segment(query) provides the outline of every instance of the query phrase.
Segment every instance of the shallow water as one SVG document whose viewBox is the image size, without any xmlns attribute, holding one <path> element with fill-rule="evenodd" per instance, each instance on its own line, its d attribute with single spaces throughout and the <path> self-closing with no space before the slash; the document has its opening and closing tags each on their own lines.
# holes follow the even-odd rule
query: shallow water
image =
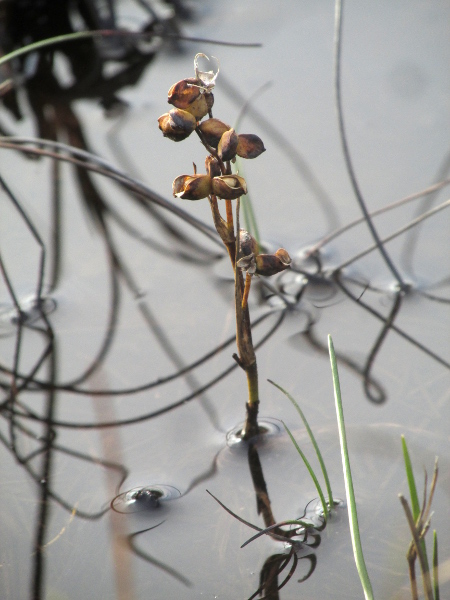
<svg viewBox="0 0 450 600">
<path fill-rule="evenodd" d="M 226 257 L 217 243 L 177 216 L 159 211 L 188 238 L 175 237 L 130 196 L 106 177 L 92 176 L 104 200 L 140 233 L 128 234 L 108 215 L 109 233 L 128 276 L 113 275 L 105 241 L 89 214 L 72 166 L 61 166 L 61 272 L 44 306 L 47 322 L 22 306 L 32 317 L 21 326 L 11 318 L 13 303 L 3 278 L 0 284 L 1 366 L 31 378 L 15 397 L 16 408 L 52 418 L 52 452 L 44 452 L 48 427 L 32 418 L 11 419 L 7 404 L 2 404 L 0 510 L 1 598 L 49 598 L 249 598 L 258 590 L 261 569 L 269 557 L 289 551 L 283 544 L 265 537 L 239 548 L 254 532 L 219 506 L 206 489 L 238 515 L 260 527 L 246 445 L 227 446 L 227 435 L 244 417 L 246 382 L 231 357 L 234 350 L 233 289 Z M 309 282 L 298 301 L 303 284 L 300 273 L 286 272 L 271 282 L 293 306 L 289 310 L 258 283 L 251 291 L 251 314 L 257 343 L 279 322 L 278 328 L 258 350 L 262 415 L 279 429 L 257 447 L 275 519 L 298 518 L 317 492 L 280 422 L 286 423 L 313 462 L 313 451 L 293 406 L 267 379 L 275 380 L 298 400 L 319 440 L 337 499 L 345 496 L 326 339 L 331 332 L 337 352 L 362 540 L 376 598 L 410 598 L 406 554 L 410 537 L 397 493 L 408 493 L 399 436 L 406 435 L 421 495 L 424 467 L 430 479 L 436 454 L 440 468 L 431 527 L 438 531 L 443 598 L 449 593 L 449 408 L 448 397 L 449 325 L 448 298 L 448 215 L 445 210 L 385 246 L 405 279 L 412 284 L 370 369 L 369 391 L 381 404 L 368 400 L 361 375 L 395 299 L 395 280 L 376 251 L 344 268 L 341 289 L 324 276 L 313 278 L 314 267 L 301 254 L 333 229 L 361 217 L 342 157 L 333 94 L 333 3 L 210 3 L 194 5 L 196 20 L 181 25 L 188 35 L 238 42 L 263 42 L 262 48 L 245 49 L 184 42 L 181 55 L 162 48 L 137 85 L 118 92 L 129 104 L 124 114 L 108 119 L 96 101 L 82 98 L 71 103 L 92 150 L 170 201 L 173 177 L 191 171 L 193 161 L 203 170 L 204 151 L 193 137 L 179 145 L 162 138 L 155 121 L 167 108 L 166 92 L 175 81 L 193 75 L 193 57 L 198 51 L 219 57 L 221 69 L 215 93 L 214 116 L 233 125 L 245 100 L 270 81 L 271 85 L 256 95 L 238 131 L 260 134 L 268 151 L 244 167 L 262 238 L 271 247 L 285 246 L 295 259 L 295 269 L 309 272 Z M 342 61 L 342 92 L 346 131 L 359 186 L 371 212 L 448 177 L 448 18 L 445 3 L 345 4 Z M 319 548 L 302 547 L 296 572 L 281 590 L 266 593 L 269 598 L 361 598 L 361 589 L 352 556 L 346 509 L 340 507 L 322 534 Z M 50 283 L 54 252 L 52 241 L 52 164 L 48 157 L 34 162 L 9 149 L 0 149 L 2 175 L 46 246 L 45 291 Z M 10 198 L 2 192 L 0 227 L 2 260 L 19 302 L 35 293 L 39 275 L 39 247 Z M 169 485 L 182 494 L 156 508 L 123 514 L 108 510 L 112 499 L 132 488 Z M 373 243 L 364 223 L 328 243 L 321 253 L 324 272 L 337 267 Z M 377 217 L 375 222 L 382 238 L 448 198 L 446 188 Z M 19 97 L 27 118 L 18 123 L 2 110 L 1 123 L 16 135 L 37 136 L 24 92 Z M 143 22 L 144 15 L 132 2 L 119 3 L 119 18 L 127 25 Z M 211 223 L 206 202 L 186 202 L 181 206 L 200 221 Z M 185 375 L 160 383 L 229 340 L 229 344 Z M 40 552 L 34 551 L 44 508 L 48 508 Z M 12 376 L 2 371 L 5 402 Z M 201 394 L 194 394 L 229 369 L 229 373 Z M 46 356 L 51 330 L 54 336 L 53 354 Z M 42 392 L 42 385 L 52 383 L 58 392 Z M 315 562 L 313 575 L 299 583 Z M 37 571 L 44 581 L 36 592 Z M 174 403 L 174 410 L 152 417 Z M 291 565 L 277 579 L 281 585 Z"/>
</svg>

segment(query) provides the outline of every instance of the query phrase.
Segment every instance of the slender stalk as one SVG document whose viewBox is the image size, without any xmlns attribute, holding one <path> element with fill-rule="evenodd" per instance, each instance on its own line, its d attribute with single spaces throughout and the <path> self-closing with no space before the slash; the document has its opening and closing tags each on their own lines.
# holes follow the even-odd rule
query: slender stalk
<svg viewBox="0 0 450 600">
<path fill-rule="evenodd" d="M 417 582 L 415 568 L 415 563 L 417 556 L 415 547 L 414 542 L 411 542 L 406 556 L 407 558 L 409 574 L 411 589 L 411 596 L 412 600 L 419 600 Z"/>
<path fill-rule="evenodd" d="M 430 573 L 428 566 L 428 562 L 421 543 L 423 541 L 417 530 L 417 527 L 413 517 L 413 514 L 406 499 L 403 495 L 399 494 L 399 498 L 405 513 L 413 538 L 415 548 L 421 567 L 424 590 L 426 600 L 433 600 L 433 594 Z"/>
<path fill-rule="evenodd" d="M 433 582 L 434 600 L 440 600 L 439 582 L 438 573 L 438 546 L 437 535 L 436 530 L 433 530 Z"/>
<path fill-rule="evenodd" d="M 344 122 L 341 92 L 341 62 L 342 40 L 343 8 L 344 0 L 336 0 L 335 5 L 335 39 L 334 44 L 335 62 L 334 66 L 335 80 L 335 95 L 341 144 L 348 173 L 355 195 L 368 227 L 378 249 L 390 271 L 397 281 L 402 290 L 405 286 L 403 279 L 385 249 L 371 218 L 358 184 L 354 170 L 347 142 L 346 132 Z"/>
<path fill-rule="evenodd" d="M 251 283 L 252 277 L 247 271 L 246 275 L 245 284 L 242 301 L 242 309 L 246 309 L 248 305 L 248 299 Z"/>
<path fill-rule="evenodd" d="M 405 437 L 402 434 L 401 438 L 403 455 L 404 455 L 405 468 L 410 494 L 413 520 L 415 524 L 415 529 L 422 528 L 422 512 L 420 506 L 412 465 Z M 423 556 L 423 560 L 426 570 L 429 571 L 426 547 L 424 539 L 420 538 L 419 542 L 421 551 L 420 554 Z M 423 511 L 426 509 L 426 486 L 425 484 L 425 496 L 423 506 Z"/>
<path fill-rule="evenodd" d="M 329 499 L 329 505 L 330 509 L 332 508 L 334 503 L 333 498 L 330 482 L 325 464 L 317 442 L 309 424 L 303 412 L 298 404 L 293 397 L 280 386 L 274 382 L 269 379 L 269 383 L 270 383 L 279 389 L 292 403 L 296 409 L 302 420 L 304 424 L 311 441 L 314 447 L 317 457 L 319 461 L 323 476 L 326 484 L 327 492 Z"/>
<path fill-rule="evenodd" d="M 244 306 L 244 285 L 242 271 L 234 264 L 235 278 L 235 299 L 237 342 L 240 366 L 245 370 L 247 377 L 249 400 L 246 406 L 247 412 L 246 422 L 242 433 L 243 439 L 249 439 L 259 433 L 259 428 L 257 420 L 259 404 L 259 394 L 258 375 L 256 359 L 252 340 L 250 316 L 247 301 Z M 239 228 L 240 224 L 240 200 L 238 197 L 236 205 L 236 258 L 239 258 L 240 244 Z"/>
<path fill-rule="evenodd" d="M 370 212 L 370 217 L 372 218 L 396 208 L 414 200 L 434 193 L 444 187 L 450 184 L 450 179 L 445 179 L 420 191 L 402 198 L 374 211 Z M 350 222 L 343 226 L 333 231 L 311 247 L 308 251 L 308 255 L 311 255 L 330 242 L 347 231 L 360 224 L 365 222 L 364 216 Z M 383 240 L 384 243 L 387 240 Z"/>
<path fill-rule="evenodd" d="M 228 231 L 234 234 L 234 224 L 233 220 L 232 201 L 230 200 L 225 200 L 227 221 Z"/>
<path fill-rule="evenodd" d="M 403 226 L 393 233 L 380 240 L 380 244 L 385 244 L 390 241 L 401 235 L 410 229 L 416 226 L 428 218 L 449 207 L 450 205 L 450 198 L 439 205 L 422 214 Z M 344 268 L 355 262 L 373 251 L 379 247 L 377 244 L 374 244 L 339 265 L 335 270 L 339 270 Z"/>
<path fill-rule="evenodd" d="M 235 279 L 236 341 L 238 352 L 237 363 L 246 372 L 248 387 L 248 397 L 246 422 L 241 435 L 245 439 L 250 439 L 259 433 L 259 427 L 257 421 L 259 402 L 259 396 L 258 375 L 256 357 L 252 341 L 251 324 L 247 300 L 251 281 L 251 276 L 247 274 L 245 284 L 242 272 L 235 264 L 240 251 L 239 242 L 239 235 L 234 233 L 234 222 L 231 201 L 226 200 L 226 222 L 220 215 L 217 198 L 212 194 L 209 198 L 214 224 L 229 254 L 232 263 Z M 240 199 L 236 200 L 236 229 L 239 233 Z"/>
<path fill-rule="evenodd" d="M 349 457 L 342 404 L 339 377 L 336 358 L 333 343 L 330 334 L 328 340 L 334 390 L 340 442 L 343 468 L 347 500 L 349 509 L 348 513 L 353 550 L 356 565 L 363 589 L 366 600 L 373 600 L 374 598 L 372 587 L 365 563 L 361 542 L 357 514 L 356 502 L 353 485 Z"/>
<path fill-rule="evenodd" d="M 325 519 L 329 518 L 328 517 L 329 511 L 322 489 L 318 480 L 311 465 L 303 452 L 296 441 L 287 425 L 282 421 L 283 425 L 296 449 L 303 461 L 315 485 L 317 491 L 319 495 L 323 510 Z"/>
</svg>

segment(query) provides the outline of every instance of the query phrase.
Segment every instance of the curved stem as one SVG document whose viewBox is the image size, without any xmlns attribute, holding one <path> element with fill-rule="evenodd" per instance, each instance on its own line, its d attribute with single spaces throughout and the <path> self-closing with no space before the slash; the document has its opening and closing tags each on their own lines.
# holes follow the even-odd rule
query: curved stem
<svg viewBox="0 0 450 600">
<path fill-rule="evenodd" d="M 405 283 L 386 251 L 379 237 L 366 206 L 359 187 L 353 167 L 347 142 L 343 116 L 341 92 L 341 76 L 340 72 L 342 43 L 342 26 L 343 0 L 336 0 L 335 9 L 335 83 L 336 104 L 341 143 L 348 174 L 357 200 L 376 245 L 389 269 L 397 281 L 401 289 L 405 288 Z"/>
</svg>

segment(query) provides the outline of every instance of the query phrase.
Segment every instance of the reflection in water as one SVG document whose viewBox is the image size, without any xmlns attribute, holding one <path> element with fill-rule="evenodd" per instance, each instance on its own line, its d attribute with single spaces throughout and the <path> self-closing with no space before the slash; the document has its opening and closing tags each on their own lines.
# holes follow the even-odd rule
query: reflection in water
<svg viewBox="0 0 450 600">
<path fill-rule="evenodd" d="M 51 165 L 51 235 L 48 240 L 41 233 L 41 221 L 31 217 L 14 191 L 15 181 L 1 174 L 2 201 L 11 208 L 36 244 L 38 260 L 33 279 L 28 282 L 34 293 L 23 297 L 9 266 L 7 247 L 0 255 L 0 272 L 7 301 L 2 300 L 0 311 L 0 337 L 8 351 L 0 364 L 2 396 L 0 410 L 6 426 L 0 433 L 0 441 L 36 485 L 36 515 L 33 545 L 33 568 L 30 598 L 44 598 L 45 554 L 50 509 L 53 503 L 79 519 L 97 520 L 110 509 L 106 504 L 87 511 L 68 501 L 55 485 L 55 462 L 62 455 L 113 473 L 118 491 L 128 475 L 127 466 L 57 443 L 61 429 L 90 429 L 111 428 L 150 420 L 200 398 L 211 423 L 219 430 L 216 414 L 204 394 L 238 367 L 230 358 L 228 367 L 204 383 L 194 375 L 201 366 L 210 364 L 222 353 L 231 353 L 234 335 L 219 344 L 214 340 L 209 351 L 187 365 L 171 340 L 170 329 L 159 317 L 157 308 L 142 295 L 136 276 L 111 228 L 116 225 L 127 239 L 135 239 L 154 261 L 163 256 L 182 266 L 188 262 L 206 268 L 221 258 L 214 230 L 154 193 L 150 188 L 90 153 L 83 127 L 71 105 L 80 98 L 96 99 L 108 113 L 125 108 L 118 92 L 126 86 L 136 84 L 156 55 L 160 45 L 117 36 L 103 41 L 88 39 L 57 48 L 69 62 L 71 83 L 63 83 L 57 74 L 55 53 L 49 50 L 28 56 L 13 64 L 2 88 L 2 104 L 14 119 L 22 118 L 21 96 L 25 95 L 33 113 L 39 144 L 32 138 L 17 138 L 0 123 L 0 132 L 11 137 L 0 140 L 0 146 Z M 370 276 L 350 277 L 343 266 L 327 266 L 321 248 L 347 230 L 344 226 L 295 261 L 291 269 L 280 275 L 274 284 L 259 280 L 259 299 L 266 312 L 253 322 L 254 331 L 269 327 L 260 338 L 258 347 L 268 340 L 288 317 L 294 328 L 292 339 L 327 354 L 326 342 L 317 331 L 320 310 L 347 299 L 381 324 L 366 358 L 359 362 L 340 352 L 338 360 L 361 378 L 368 400 L 382 404 L 389 396 L 382 382 L 374 374 L 377 357 L 387 336 L 394 333 L 441 365 L 450 366 L 438 347 L 428 347 L 397 323 L 408 295 L 421 294 L 431 302 L 448 303 L 449 299 L 413 288 L 387 292 L 371 284 Z M 59 342 L 64 333 L 54 329 L 53 318 L 58 309 L 51 295 L 61 285 L 63 229 L 61 214 L 62 164 L 72 164 L 87 215 L 104 244 L 109 280 L 103 292 L 108 298 L 108 316 L 99 349 L 87 357 L 83 370 L 63 380 L 59 373 Z M 299 581 L 307 580 L 315 570 L 317 557 L 309 550 L 320 542 L 318 521 L 310 530 L 276 522 L 256 445 L 248 444 L 248 461 L 258 509 L 266 529 L 252 528 L 288 544 L 288 550 L 270 555 L 262 565 L 258 590 L 250 597 L 276 598 L 304 560 L 309 567 Z M 161 354 L 170 358 L 172 373 L 128 387 L 94 386 L 88 378 L 99 372 L 116 345 L 124 290 L 130 292 L 146 327 L 154 333 Z M 157 388 L 174 381 L 185 381 L 190 391 L 159 408 L 131 417 L 106 420 L 58 418 L 58 394 L 63 391 L 75 398 L 92 395 L 124 397 Z M 2 3 L 13 24 L 2 22 L 2 52 L 7 52 L 28 41 L 75 30 L 65 1 L 43 22 L 33 13 L 17 12 L 20 2 Z M 126 193 L 130 203 L 143 209 L 166 235 L 166 244 L 158 241 L 119 211 L 100 190 L 94 176 L 105 178 Z M 117 513 L 156 510 L 170 486 L 146 487 L 119 493 L 111 503 Z M 87 29 L 117 29 L 113 2 L 99 4 L 93 0 L 78 2 L 78 17 Z M 289 150 L 288 156 L 315 194 L 329 219 L 329 228 L 335 228 L 338 220 L 333 204 L 302 157 Z M 159 525 L 128 535 L 129 545 L 136 554 L 185 584 L 190 583 L 183 575 L 138 548 L 139 538 Z M 141 28 L 141 32 L 176 33 L 179 25 L 172 17 L 164 21 L 156 17 L 149 2 L 144 3 L 151 18 Z M 188 491 L 216 473 L 216 456 L 208 470 L 194 479 Z M 413 253 L 416 228 L 409 230 L 406 247 L 409 258 Z M 384 315 L 373 304 L 382 296 L 390 303 Z M 280 136 L 269 123 L 260 122 L 275 139 Z M 415 197 L 432 195 L 437 189 L 434 185 Z M 184 6 L 174 1 L 177 14 L 183 15 Z M 19 76 L 23 83 L 19 94 L 14 82 Z M 30 364 L 28 347 L 36 349 Z M 116 69 L 111 76 L 108 67 L 114 63 Z M 439 177 L 447 176 L 448 164 Z M 231 94 L 239 98 L 230 83 Z"/>
<path fill-rule="evenodd" d="M 158 560 L 142 550 L 136 545 L 136 538 L 141 535 L 150 531 L 163 524 L 165 522 L 162 522 L 156 525 L 132 534 L 128 536 L 127 541 L 132 552 L 153 566 L 159 569 L 188 587 L 192 586 L 190 580 L 168 565 Z"/>
<path fill-rule="evenodd" d="M 258 533 L 242 544 L 241 548 L 263 535 L 268 535 L 273 539 L 283 543 L 288 547 L 288 552 L 272 554 L 266 559 L 260 572 L 260 586 L 248 600 L 258 597 L 273 600 L 279 600 L 279 590 L 289 582 L 302 560 L 309 562 L 309 567 L 305 575 L 298 579 L 299 583 L 306 581 L 313 573 L 317 564 L 317 558 L 315 554 L 308 551 L 312 548 L 317 548 L 321 542 L 320 532 L 325 528 L 326 524 L 322 510 L 318 508 L 317 500 L 310 501 L 306 507 L 302 516 L 297 519 L 290 520 L 277 523 L 274 517 L 267 487 L 258 451 L 258 443 L 264 440 L 266 434 L 259 434 L 258 439 L 249 441 L 241 440 L 241 444 L 247 446 L 248 463 L 255 493 L 258 515 L 262 516 L 265 525 L 263 529 L 247 521 L 236 514 L 209 491 L 208 492 L 227 512 L 239 521 L 258 531 Z M 287 575 L 279 582 L 279 577 L 293 560 Z M 343 505 L 336 501 L 336 507 Z"/>
</svg>

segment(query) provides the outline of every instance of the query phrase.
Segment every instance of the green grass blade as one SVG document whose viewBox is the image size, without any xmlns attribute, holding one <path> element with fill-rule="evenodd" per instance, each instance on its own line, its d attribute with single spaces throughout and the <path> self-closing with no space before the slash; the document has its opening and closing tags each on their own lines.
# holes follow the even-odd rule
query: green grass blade
<svg viewBox="0 0 450 600">
<path fill-rule="evenodd" d="M 405 437 L 401 435 L 402 448 L 404 457 L 405 467 L 410 494 L 412 514 L 415 523 L 417 523 L 421 510 L 412 465 Z M 429 571 L 429 564 L 425 539 L 420 540 L 421 551 L 422 550 L 425 571 Z"/>
<path fill-rule="evenodd" d="M 115 34 L 118 35 L 123 35 L 123 33 L 117 32 L 110 30 L 103 31 L 84 31 L 71 33 L 57 36 L 38 41 L 20 48 L 5 55 L 0 58 L 0 66 L 9 61 L 17 57 L 42 48 L 49 46 L 81 39 L 89 37 L 95 37 Z"/>
<path fill-rule="evenodd" d="M 313 480 L 319 495 L 322 505 L 324 514 L 326 520 L 328 516 L 328 509 L 325 498 L 323 493 L 319 482 L 308 460 L 302 450 L 301 450 L 291 432 L 285 423 L 282 421 L 283 424 L 287 432 L 297 451 L 300 455 L 310 475 Z"/>
<path fill-rule="evenodd" d="M 326 485 L 329 502 L 329 507 L 332 508 L 333 506 L 333 498 L 330 481 L 328 475 L 327 470 L 323 458 L 316 440 L 311 429 L 303 412 L 296 401 L 289 393 L 276 383 L 269 379 L 268 381 L 277 388 L 289 399 L 296 409 L 302 420 L 304 424 L 313 445 L 318 458 L 323 475 Z"/>
<path fill-rule="evenodd" d="M 357 515 L 356 503 L 353 486 L 347 443 L 343 411 L 337 363 L 331 336 L 329 334 L 328 339 L 336 407 L 341 449 L 343 467 L 349 518 L 351 536 L 355 562 L 364 592 L 366 600 L 374 600 L 372 587 L 365 563 L 363 553 L 360 537 Z"/>
<path fill-rule="evenodd" d="M 438 575 L 438 547 L 437 534 L 436 530 L 433 530 L 433 558 L 432 556 L 433 564 L 433 584 L 434 600 L 440 600 L 439 584 Z"/>
<path fill-rule="evenodd" d="M 261 248 L 260 240 L 260 236 L 255 213 L 253 209 L 253 205 L 249 193 L 241 197 L 241 206 L 243 210 L 244 223 L 247 230 L 255 239 L 258 244 L 259 248 Z M 245 174 L 243 166 L 242 161 L 239 157 L 236 157 L 236 170 L 241 176 L 245 178 Z"/>
<path fill-rule="evenodd" d="M 410 493 L 412 512 L 414 520 L 416 523 L 420 513 L 420 505 L 411 461 L 408 449 L 404 435 L 401 436 L 402 447 L 405 465 L 405 469 Z"/>
</svg>

